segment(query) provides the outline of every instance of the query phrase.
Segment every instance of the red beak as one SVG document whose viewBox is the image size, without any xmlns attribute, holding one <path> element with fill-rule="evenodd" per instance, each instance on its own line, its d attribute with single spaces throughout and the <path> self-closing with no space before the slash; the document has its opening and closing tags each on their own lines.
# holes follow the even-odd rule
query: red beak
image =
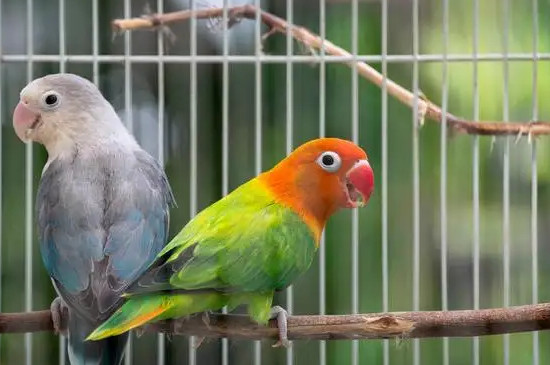
<svg viewBox="0 0 550 365">
<path fill-rule="evenodd" d="M 39 114 L 34 112 L 26 106 L 26 104 L 22 101 L 20 101 L 14 110 L 13 115 L 13 126 L 16 133 L 19 138 L 24 142 L 28 141 L 28 137 L 27 134 L 30 129 L 34 128 L 39 120 Z"/>
<path fill-rule="evenodd" d="M 355 192 L 349 193 L 352 207 L 361 206 L 365 205 L 369 199 L 374 189 L 374 174 L 369 162 L 365 159 L 356 162 L 346 175 L 348 183 L 352 185 L 352 187 Z M 362 197 L 355 196 L 357 192 Z"/>
</svg>

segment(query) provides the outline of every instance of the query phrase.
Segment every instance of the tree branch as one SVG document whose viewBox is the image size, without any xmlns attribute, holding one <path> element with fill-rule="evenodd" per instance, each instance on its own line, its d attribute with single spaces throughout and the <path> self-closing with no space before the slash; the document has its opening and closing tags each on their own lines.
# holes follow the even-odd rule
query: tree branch
<svg viewBox="0 0 550 365">
<path fill-rule="evenodd" d="M 420 97 L 391 80 L 386 78 L 386 85 L 388 93 L 412 109 L 417 104 L 420 124 L 422 124 L 425 117 L 441 124 L 444 120 L 453 131 L 461 133 L 484 135 L 525 135 L 529 137 L 550 134 L 550 122 L 511 122 L 487 121 L 477 122 L 461 118 L 448 113 L 444 114 L 440 107 L 421 96 Z M 272 14 L 258 9 L 252 5 L 229 7 L 227 13 L 229 24 L 233 24 L 242 19 L 248 19 L 255 20 L 258 12 L 261 22 L 270 28 L 269 34 L 276 32 L 286 34 L 288 30 L 294 39 L 300 42 L 310 49 L 320 50 L 324 48 L 326 54 L 353 58 L 353 55 L 344 49 L 317 35 L 303 27 L 292 25 L 283 19 Z M 223 8 L 207 8 L 193 11 L 186 10 L 162 14 L 151 14 L 129 19 L 116 19 L 112 21 L 112 26 L 115 31 L 119 32 L 142 29 L 152 29 L 174 23 L 188 20 L 193 17 L 203 19 L 221 18 L 223 14 Z M 356 61 L 345 61 L 348 66 L 355 67 L 360 75 L 379 87 L 383 87 L 384 77 L 378 71 L 364 62 Z"/>
<path fill-rule="evenodd" d="M 308 315 L 290 316 L 288 320 L 288 329 L 289 339 L 369 339 L 394 338 L 455 337 L 464 337 L 544 330 L 550 328 L 550 303 L 542 304 L 479 310 L 408 312 L 379 313 L 350 315 Z M 268 338 L 277 339 L 276 321 L 270 321 L 269 326 L 259 326 L 243 315 L 210 314 L 208 324 L 204 323 L 201 314 L 184 319 L 160 322 L 146 326 L 145 330 L 151 332 L 163 332 L 178 335 L 192 335 L 216 338 L 223 337 L 258 340 Z M 50 310 L 21 313 L 0 313 L 0 333 L 14 333 L 48 331 L 53 331 Z"/>
</svg>

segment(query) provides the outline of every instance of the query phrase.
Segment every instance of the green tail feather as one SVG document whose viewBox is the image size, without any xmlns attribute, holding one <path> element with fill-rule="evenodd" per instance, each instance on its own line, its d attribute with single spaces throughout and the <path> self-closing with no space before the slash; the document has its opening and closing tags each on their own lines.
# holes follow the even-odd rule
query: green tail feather
<svg viewBox="0 0 550 365">
<path fill-rule="evenodd" d="M 91 333 L 85 340 L 100 340 L 104 338 L 121 334 L 149 322 L 157 321 L 163 319 L 175 318 L 191 314 L 208 310 L 217 310 L 222 308 L 227 302 L 227 297 L 221 293 L 210 292 L 212 293 L 190 294 L 143 295 L 133 296 L 105 322 Z"/>
<path fill-rule="evenodd" d="M 170 301 L 165 299 L 169 296 L 138 296 L 129 300 L 105 322 L 91 333 L 85 340 L 99 340 L 104 338 L 121 334 L 150 321 L 154 320 L 163 313 L 170 308 Z"/>
</svg>

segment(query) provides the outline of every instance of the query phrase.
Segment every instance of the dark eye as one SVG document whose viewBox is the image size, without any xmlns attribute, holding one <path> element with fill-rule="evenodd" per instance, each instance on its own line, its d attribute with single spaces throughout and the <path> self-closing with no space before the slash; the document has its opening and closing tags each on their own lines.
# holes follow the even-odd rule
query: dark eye
<svg viewBox="0 0 550 365">
<path fill-rule="evenodd" d="M 332 166 L 334 163 L 334 157 L 332 155 L 326 154 L 322 156 L 322 163 L 326 166 Z"/>
<path fill-rule="evenodd" d="M 50 109 L 58 106 L 60 101 L 60 97 L 59 94 L 54 91 L 48 91 L 43 94 L 42 99 L 43 106 Z"/>
<path fill-rule="evenodd" d="M 317 161 L 318 165 L 326 171 L 331 172 L 331 173 L 335 172 L 340 168 L 341 164 L 341 159 L 339 155 L 335 152 L 331 151 L 325 151 L 327 152 L 323 152 L 318 158 Z"/>
<path fill-rule="evenodd" d="M 46 104 L 51 106 L 56 104 L 58 99 L 56 95 L 54 94 L 50 94 L 46 96 L 45 101 Z"/>
</svg>

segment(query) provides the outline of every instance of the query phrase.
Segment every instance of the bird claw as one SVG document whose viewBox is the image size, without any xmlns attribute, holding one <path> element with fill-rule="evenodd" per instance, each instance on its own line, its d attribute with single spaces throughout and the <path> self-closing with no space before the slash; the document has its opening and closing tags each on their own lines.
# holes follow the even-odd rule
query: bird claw
<svg viewBox="0 0 550 365">
<path fill-rule="evenodd" d="M 271 310 L 271 319 L 276 319 L 278 328 L 279 337 L 278 341 L 271 347 L 283 347 L 287 348 L 291 346 L 291 342 L 288 339 L 288 325 L 287 327 L 288 312 L 283 308 L 279 306 L 274 306 Z"/>
<path fill-rule="evenodd" d="M 68 311 L 68 307 L 61 297 L 57 297 L 51 302 L 50 308 L 53 326 L 55 334 L 60 335 L 67 336 Z"/>
</svg>

